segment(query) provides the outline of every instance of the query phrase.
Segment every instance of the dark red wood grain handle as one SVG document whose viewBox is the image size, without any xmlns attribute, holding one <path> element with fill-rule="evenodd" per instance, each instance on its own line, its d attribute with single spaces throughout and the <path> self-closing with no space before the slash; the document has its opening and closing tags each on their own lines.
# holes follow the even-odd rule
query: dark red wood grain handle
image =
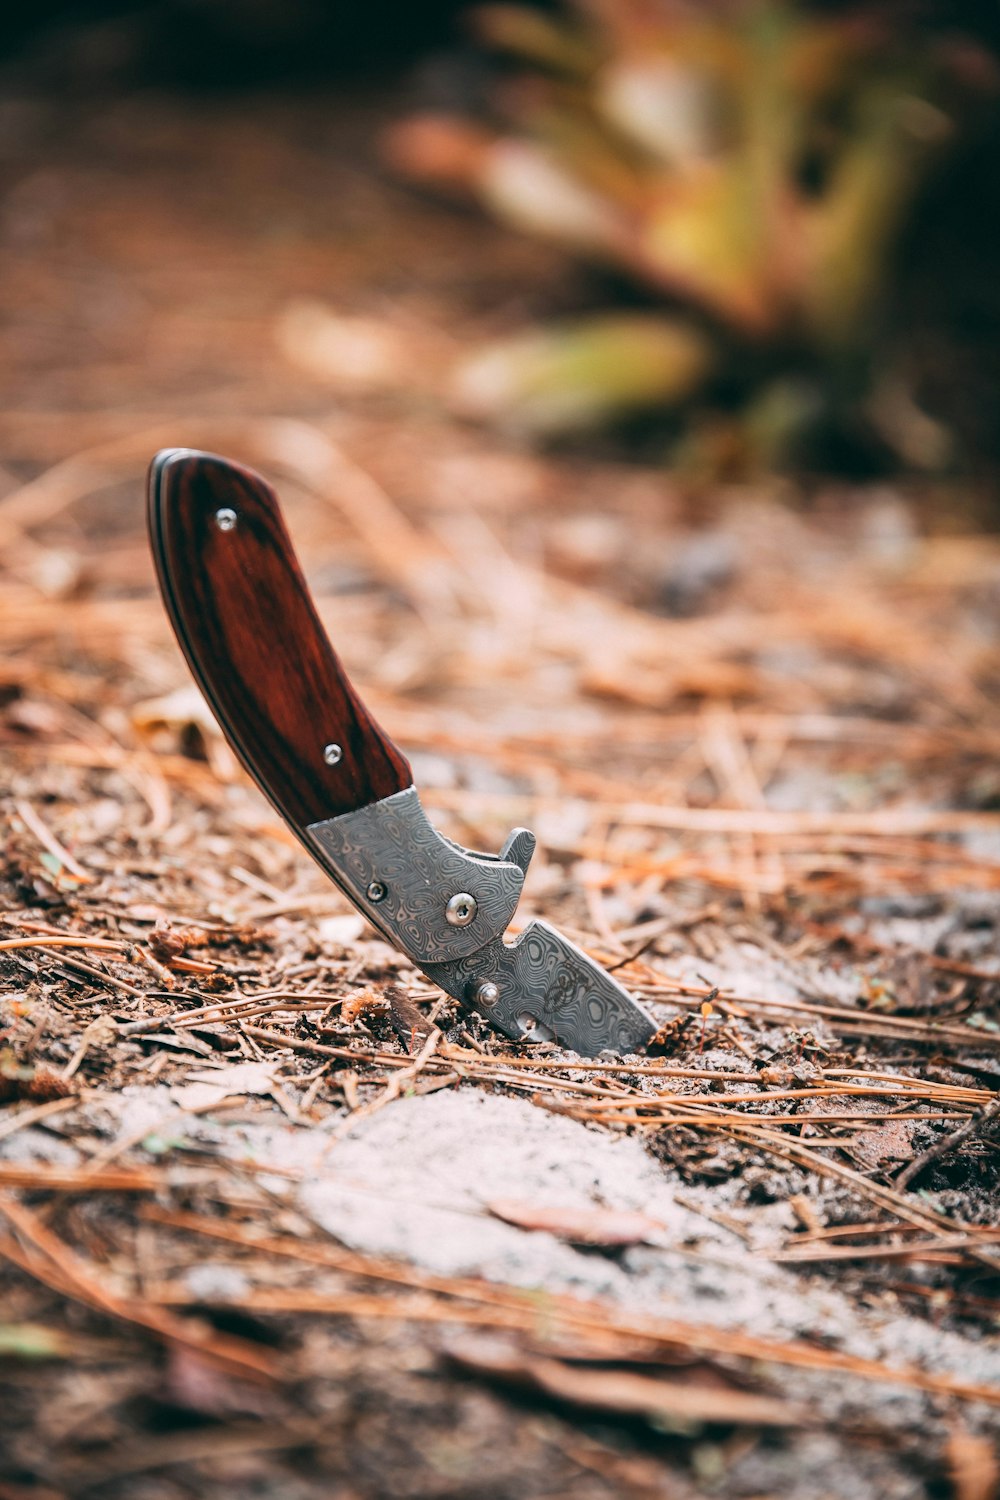
<svg viewBox="0 0 1000 1500">
<path fill-rule="evenodd" d="M 412 773 L 403 755 L 372 719 L 352 687 L 318 617 L 272 489 L 255 472 L 212 454 L 173 448 L 157 454 L 149 473 L 148 514 L 152 551 L 167 612 L 195 678 L 239 758 L 273 804 L 295 829 L 372 804 L 412 785 Z"/>
</svg>

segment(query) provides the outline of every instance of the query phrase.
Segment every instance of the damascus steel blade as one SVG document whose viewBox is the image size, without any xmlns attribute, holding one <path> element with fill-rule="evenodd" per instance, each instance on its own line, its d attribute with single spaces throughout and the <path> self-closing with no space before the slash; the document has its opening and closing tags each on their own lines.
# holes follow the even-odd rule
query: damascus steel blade
<svg viewBox="0 0 1000 1500">
<path fill-rule="evenodd" d="M 510 1037 L 550 1038 L 583 1055 L 630 1052 L 650 1039 L 654 1023 L 619 983 L 558 931 L 541 920 L 532 921 L 512 944 L 502 940 L 517 905 L 535 839 L 528 830 L 514 829 L 498 856 L 466 850 L 438 832 L 428 820 L 413 787 L 359 810 L 310 825 L 304 832 L 314 853 L 349 898 L 390 942 L 402 950 L 432 981 L 465 1004 L 474 1006 L 488 1021 Z"/>
<path fill-rule="evenodd" d="M 605 1050 L 627 1054 L 649 1041 L 656 1028 L 650 1017 L 613 977 L 549 924 L 533 919 L 511 945 L 498 938 L 470 956 L 445 963 L 423 963 L 419 966 L 434 982 L 461 1001 L 474 1006 L 492 1024 L 512 1038 L 528 1036 L 547 1037 L 587 1057 Z"/>
</svg>

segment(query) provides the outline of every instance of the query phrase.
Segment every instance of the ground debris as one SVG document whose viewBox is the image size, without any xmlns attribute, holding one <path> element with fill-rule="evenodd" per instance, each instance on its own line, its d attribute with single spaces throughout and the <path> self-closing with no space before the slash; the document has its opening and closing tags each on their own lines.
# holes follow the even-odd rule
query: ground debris
<svg viewBox="0 0 1000 1500">
<path fill-rule="evenodd" d="M 45 1065 L 20 1062 L 13 1048 L 7 1047 L 0 1050 L 0 1103 L 6 1103 L 20 1099 L 44 1102 L 65 1097 L 73 1093 L 73 1086 L 68 1080 Z"/>
<path fill-rule="evenodd" d="M 611 1368 L 590 1369 L 549 1358 L 527 1355 L 509 1346 L 481 1341 L 449 1344 L 448 1357 L 462 1368 L 493 1379 L 543 1392 L 548 1397 L 605 1412 L 640 1415 L 663 1429 L 690 1435 L 709 1425 L 798 1426 L 805 1420 L 804 1410 L 793 1402 L 726 1388 L 722 1383 L 694 1382 L 689 1376 L 660 1378 Z"/>
<path fill-rule="evenodd" d="M 3 222 L 3 307 L 32 352 L 26 370 L 8 347 L 0 421 L 0 753 L 6 838 L 0 844 L 0 1402 L 0 1476 L 17 1493 L 219 1497 L 235 1493 L 430 1497 L 784 1495 L 796 1500 L 989 1495 L 998 1369 L 987 1337 L 998 1311 L 995 1096 L 1000 1077 L 1000 879 L 995 672 L 1000 553 L 995 537 L 934 532 L 917 488 L 894 498 L 913 518 L 914 547 L 890 570 L 862 544 L 880 495 L 860 484 L 790 507 L 761 483 L 713 499 L 705 515 L 655 463 L 513 449 L 450 418 L 439 399 L 447 365 L 524 298 L 568 295 L 559 255 L 404 198 L 370 173 L 355 110 L 385 117 L 395 103 L 267 100 L 254 106 L 94 98 L 86 108 L 40 96 L 23 115 L 25 203 Z M 192 688 L 152 587 L 142 523 L 142 471 L 157 446 L 188 442 L 250 461 L 287 485 L 289 518 L 325 618 L 365 696 L 412 759 L 431 818 L 450 838 L 493 852 L 522 821 L 540 834 L 520 917 L 548 917 L 615 972 L 654 1013 L 658 1040 L 642 1057 L 582 1059 L 550 1044 L 511 1043 L 442 997 L 346 905 L 239 772 Z M 664 614 L 663 581 L 703 535 L 728 562 L 711 586 Z M 302 318 L 322 297 L 322 357 Z"/>
</svg>

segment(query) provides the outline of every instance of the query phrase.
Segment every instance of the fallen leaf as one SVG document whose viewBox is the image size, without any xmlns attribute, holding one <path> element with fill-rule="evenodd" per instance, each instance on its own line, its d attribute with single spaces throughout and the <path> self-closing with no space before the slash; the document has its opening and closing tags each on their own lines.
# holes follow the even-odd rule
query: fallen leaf
<svg viewBox="0 0 1000 1500">
<path fill-rule="evenodd" d="M 168 695 L 136 705 L 130 714 L 133 726 L 142 739 L 154 749 L 180 750 L 184 755 L 196 750 L 203 753 L 217 779 L 226 782 L 233 782 L 239 775 L 238 761 L 223 736 L 216 720 L 199 690 L 192 684 L 187 684 Z"/>
<path fill-rule="evenodd" d="M 67 1096 L 74 1092 L 74 1086 L 43 1064 L 24 1063 L 19 1061 L 13 1049 L 8 1047 L 0 1050 L 0 1102 L 28 1099 L 37 1102 L 46 1102 Z"/>
<path fill-rule="evenodd" d="M 666 1226 L 640 1212 L 587 1206 L 552 1206 L 511 1199 L 489 1201 L 487 1208 L 495 1217 L 524 1229 L 547 1232 L 572 1243 L 599 1246 L 623 1246 L 643 1243 L 663 1244 Z"/>
<path fill-rule="evenodd" d="M 118 1033 L 117 1024 L 113 1018 L 106 1014 L 100 1014 L 85 1027 L 82 1036 L 89 1048 L 99 1048 L 110 1047 L 116 1041 Z"/>
<path fill-rule="evenodd" d="M 685 1432 L 710 1424 L 780 1427 L 803 1425 L 808 1418 L 804 1408 L 794 1403 L 715 1385 L 692 1383 L 688 1377 L 681 1382 L 613 1369 L 591 1369 L 571 1366 L 550 1358 L 525 1354 L 498 1341 L 468 1340 L 449 1346 L 448 1355 L 459 1366 L 482 1376 L 537 1390 L 553 1398 L 595 1410 L 641 1416 L 660 1427 Z"/>
<path fill-rule="evenodd" d="M 247 1381 L 240 1380 L 223 1370 L 196 1350 L 178 1345 L 169 1349 L 165 1373 L 166 1390 L 172 1402 L 184 1409 L 204 1416 L 219 1417 L 236 1413 L 258 1417 L 274 1414 L 278 1409 L 276 1397 Z"/>
<path fill-rule="evenodd" d="M 179 1103 L 186 1109 L 207 1109 L 227 1098 L 248 1095 L 273 1095 L 277 1087 L 274 1076 L 278 1063 L 251 1060 L 221 1068 L 188 1073 L 188 1085 L 173 1092 Z"/>
<path fill-rule="evenodd" d="M 912 1130 L 908 1122 L 893 1119 L 857 1135 L 851 1145 L 851 1154 L 866 1167 L 875 1168 L 890 1160 L 909 1160 L 913 1157 Z"/>
<path fill-rule="evenodd" d="M 411 1053 L 419 1049 L 428 1038 L 432 1028 L 425 1014 L 397 986 L 389 986 L 385 992 L 389 1001 L 392 1025 L 402 1045 Z"/>
</svg>

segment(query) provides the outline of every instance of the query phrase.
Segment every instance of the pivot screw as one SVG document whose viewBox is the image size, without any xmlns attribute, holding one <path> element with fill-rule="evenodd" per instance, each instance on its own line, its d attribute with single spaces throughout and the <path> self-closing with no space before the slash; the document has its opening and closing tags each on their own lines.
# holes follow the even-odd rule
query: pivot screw
<svg viewBox="0 0 1000 1500">
<path fill-rule="evenodd" d="M 459 892 L 452 896 L 447 904 L 445 913 L 447 921 L 453 926 L 462 927 L 468 926 L 476 916 L 478 909 L 478 904 L 473 896 L 465 892 Z"/>
<path fill-rule="evenodd" d="M 367 899 L 374 904 L 381 902 L 385 897 L 387 893 L 386 887 L 381 881 L 371 881 L 366 890 Z"/>
<path fill-rule="evenodd" d="M 496 1004 L 500 997 L 500 990 L 496 983 L 488 980 L 484 980 L 475 985 L 472 990 L 471 1000 L 474 1005 L 481 1007 L 490 1007 Z"/>
<path fill-rule="evenodd" d="M 329 743 L 324 747 L 323 754 L 323 758 L 326 764 L 330 766 L 335 766 L 340 762 L 343 756 L 343 751 L 341 745 L 334 743 Z"/>
<path fill-rule="evenodd" d="M 226 532 L 232 531 L 236 527 L 238 519 L 236 511 L 228 507 L 218 509 L 215 515 L 215 522 L 219 530 Z"/>
</svg>

